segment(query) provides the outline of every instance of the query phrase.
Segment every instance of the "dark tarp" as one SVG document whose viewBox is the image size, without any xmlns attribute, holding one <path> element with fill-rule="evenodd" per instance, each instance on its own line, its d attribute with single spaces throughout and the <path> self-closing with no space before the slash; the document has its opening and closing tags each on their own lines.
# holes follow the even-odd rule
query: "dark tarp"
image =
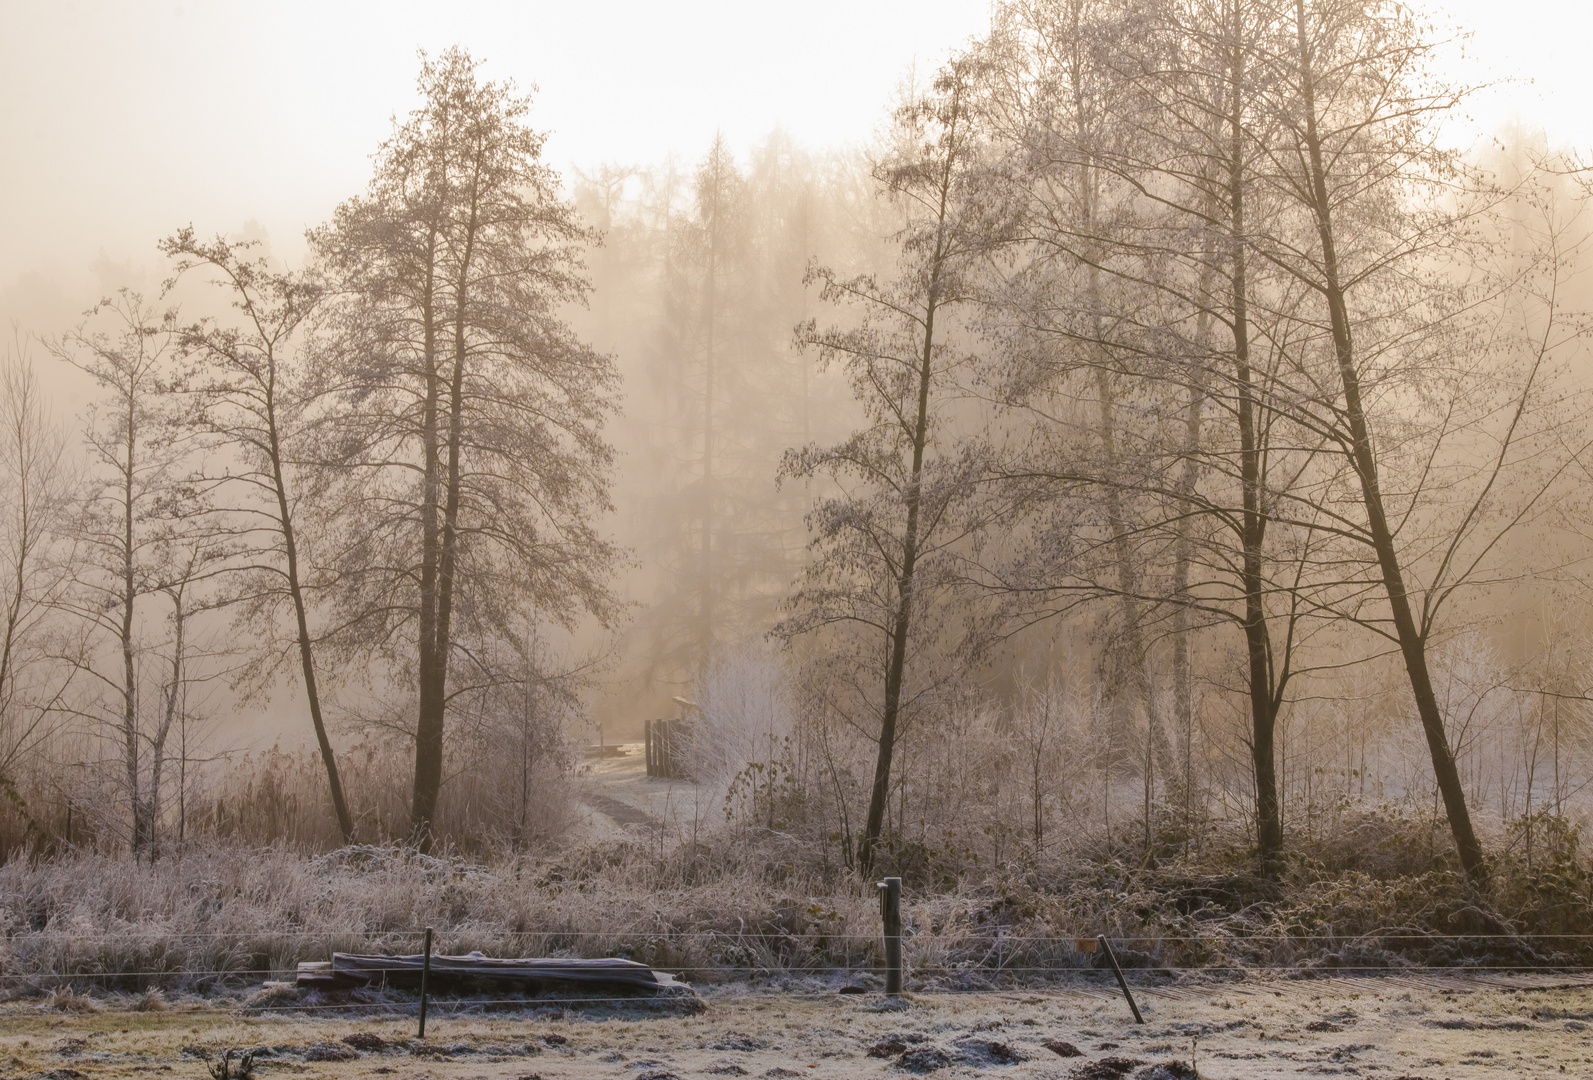
<svg viewBox="0 0 1593 1080">
<path fill-rule="evenodd" d="M 676 982 L 670 975 L 659 976 L 647 965 L 619 958 L 589 959 L 565 958 L 525 959 L 489 958 L 475 952 L 465 956 L 431 955 L 429 985 L 434 991 L 483 985 L 512 986 L 533 991 L 544 984 L 575 985 L 653 991 Z M 334 953 L 331 963 L 300 963 L 297 982 L 300 987 L 345 988 L 371 985 L 418 989 L 424 960 L 423 954 L 388 956 Z"/>
</svg>

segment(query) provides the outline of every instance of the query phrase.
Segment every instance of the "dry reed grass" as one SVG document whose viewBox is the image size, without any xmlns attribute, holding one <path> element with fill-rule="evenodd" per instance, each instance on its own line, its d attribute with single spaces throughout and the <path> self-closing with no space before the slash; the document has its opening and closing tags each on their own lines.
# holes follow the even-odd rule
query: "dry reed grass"
<svg viewBox="0 0 1593 1080">
<path fill-rule="evenodd" d="M 256 984 L 335 951 L 415 952 L 424 926 L 436 927 L 438 951 L 508 955 L 627 956 L 698 981 L 863 977 L 880 961 L 875 890 L 846 863 L 846 814 L 861 804 L 870 747 L 808 724 L 790 738 L 720 739 L 722 747 L 768 748 L 772 760 L 735 765 L 753 749 L 722 755 L 719 783 L 697 786 L 706 812 L 634 829 L 624 841 L 575 837 L 574 780 L 564 759 L 539 759 L 532 774 L 504 755 L 470 757 L 444 791 L 438 854 L 423 855 L 393 842 L 405 831 L 408 761 L 401 744 L 364 743 L 343 754 L 344 776 L 364 844 L 341 848 L 314 756 L 275 750 L 234 760 L 187 803 L 178 830 L 169 819 L 159 845 L 135 858 L 121 848 L 112 813 L 81 806 L 70 845 L 60 815 L 39 814 L 0 868 L 0 990 L 10 994 L 73 991 L 229 990 Z M 1074 940 L 1107 933 L 1130 965 L 1199 968 L 1565 964 L 1592 959 L 1593 879 L 1571 822 L 1539 811 L 1487 838 L 1497 857 L 1490 887 L 1479 891 L 1454 870 L 1445 823 L 1413 799 L 1386 802 L 1339 793 L 1289 804 L 1288 864 L 1272 876 L 1258 873 L 1243 807 L 1224 809 L 1220 791 L 1170 786 L 1147 809 L 1137 777 L 1083 769 L 1094 734 L 1089 710 L 1057 707 L 1055 741 L 1025 740 L 1021 720 L 975 710 L 949 714 L 906 748 L 878 875 L 897 873 L 907 882 L 907 957 L 921 983 L 973 987 L 1051 978 L 1093 963 Z M 774 700 L 765 683 L 749 677 L 733 701 Z M 754 763 L 763 783 L 736 788 Z"/>
<path fill-rule="evenodd" d="M 637 841 L 575 844 L 539 856 L 505 851 L 491 860 L 364 845 L 311 855 L 280 844 L 257 848 L 206 841 L 154 861 L 117 853 L 15 860 L 0 868 L 0 976 L 9 995 L 53 992 L 68 1010 L 82 989 L 137 992 L 238 989 L 288 975 L 300 960 L 325 959 L 332 951 L 415 952 L 424 926 L 435 926 L 438 952 L 513 955 L 630 957 L 703 983 L 730 979 L 857 978 L 880 963 L 877 902 L 871 884 L 829 864 L 788 834 L 727 826 L 697 844 L 657 847 Z M 1117 940 L 1126 963 L 1142 967 L 1228 969 L 1277 964 L 1301 969 L 1446 963 L 1480 966 L 1571 963 L 1587 960 L 1581 940 L 1531 938 L 1533 911 L 1554 906 L 1556 934 L 1593 931 L 1588 878 L 1572 846 L 1532 870 L 1511 861 L 1497 867 L 1495 894 L 1525 904 L 1515 921 L 1499 916 L 1489 898 L 1446 867 L 1382 865 L 1388 876 L 1338 868 L 1331 843 L 1301 857 L 1276 881 L 1257 876 L 1235 843 L 1212 843 L 1213 858 L 1168 857 L 1152 865 L 1082 846 L 1058 858 L 1010 862 L 947 887 L 912 889 L 906 906 L 907 956 L 919 985 L 973 988 L 1044 980 L 1091 964 L 1093 957 L 1074 951 L 1074 939 L 1104 933 Z M 1394 850 L 1417 850 L 1421 845 L 1407 836 Z M 1345 836 L 1365 835 L 1362 821 Z"/>
</svg>

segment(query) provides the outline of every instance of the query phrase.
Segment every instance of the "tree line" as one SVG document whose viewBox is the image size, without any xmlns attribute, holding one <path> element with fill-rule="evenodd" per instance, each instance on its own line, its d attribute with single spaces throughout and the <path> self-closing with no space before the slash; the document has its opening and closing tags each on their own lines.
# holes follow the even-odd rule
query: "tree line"
<svg viewBox="0 0 1593 1080">
<path fill-rule="evenodd" d="M 429 844 L 453 769 L 491 766 L 524 828 L 535 762 L 552 769 L 583 700 L 621 732 L 680 697 L 723 733 L 757 710 L 788 713 L 715 768 L 763 822 L 798 813 L 856 869 L 902 860 L 969 797 L 1002 804 L 1037 851 L 1061 803 L 1082 805 L 1094 770 L 1106 829 L 1131 792 L 1146 857 L 1204 813 L 1243 820 L 1262 870 L 1276 874 L 1288 848 L 1289 729 L 1343 749 L 1341 788 L 1367 787 L 1367 732 L 1403 725 L 1423 748 L 1400 793 L 1436 801 L 1464 872 L 1487 876 L 1479 802 L 1533 808 L 1537 755 L 1552 713 L 1557 810 L 1561 730 L 1582 732 L 1578 650 L 1527 645 L 1526 620 L 1574 605 L 1586 531 L 1587 391 L 1581 344 L 1582 173 L 1524 143 L 1465 153 L 1449 142 L 1470 91 L 1442 77 L 1448 43 L 1414 11 L 1357 0 L 1026 0 L 998 5 L 989 31 L 903 95 L 881 136 L 861 153 L 809 154 L 776 132 L 743 161 L 719 138 L 693 167 L 609 165 L 577 176 L 566 201 L 521 98 L 456 49 L 423 65 L 422 103 L 379 149 L 370 187 L 313 232 L 305 269 L 284 271 L 245 244 L 178 229 L 161 244 L 173 279 L 157 300 L 123 292 L 50 348 L 100 388 L 84 429 L 92 490 L 79 490 L 27 367 L 13 364 L 5 388 L 10 591 L 0 674 L 0 774 L 17 815 L 33 813 L 24 773 L 51 745 L 95 776 L 103 825 L 141 850 L 154 845 L 205 687 L 299 686 L 340 836 L 361 834 L 334 731 L 387 732 L 413 752 L 405 836 Z M 1508 706 L 1537 724 L 1522 804 L 1484 719 Z M 593 625 L 618 634 L 607 680 L 577 648 Z M 1004 748 L 995 780 L 967 763 L 992 730 Z M 228 312 L 199 321 L 162 306 L 180 294 Z"/>
<path fill-rule="evenodd" d="M 1444 126 L 1467 97 L 1438 74 L 1442 44 L 1411 10 L 1361 2 L 1060 2 L 1002 4 L 988 36 L 954 58 L 896 113 L 896 133 L 873 175 L 904 216 L 892 275 L 850 277 L 817 267 L 823 297 L 848 309 L 841 325 L 808 324 L 804 342 L 846 372 L 869 421 L 841 443 L 793 452 L 787 472 L 835 481 L 813 515 L 813 554 L 780 633 L 822 636 L 840 710 L 876 733 L 876 762 L 856 858 L 867 869 L 881 840 L 895 751 L 915 713 L 962 669 L 1026 631 L 1093 613 L 1102 623 L 1109 739 L 1127 747 L 1135 715 L 1147 834 L 1154 800 L 1196 780 L 1177 764 L 1174 736 L 1195 723 L 1191 652 L 1200 637 L 1242 645 L 1241 675 L 1216 677 L 1248 703 L 1254 842 L 1263 867 L 1277 867 L 1284 847 L 1275 749 L 1280 716 L 1311 673 L 1397 656 L 1461 867 L 1480 880 L 1487 868 L 1457 761 L 1456 721 L 1435 690 L 1432 651 L 1463 619 L 1456 607 L 1581 558 L 1555 545 L 1577 530 L 1589 430 L 1573 285 L 1585 232 L 1565 169 L 1521 155 L 1479 162 L 1447 147 Z"/>
<path fill-rule="evenodd" d="M 1147 850 L 1160 813 L 1205 801 L 1213 763 L 1245 789 L 1243 810 L 1262 866 L 1278 869 L 1285 849 L 1284 732 L 1329 699 L 1362 711 L 1361 764 L 1334 767 L 1366 791 L 1366 730 L 1408 723 L 1425 748 L 1427 780 L 1400 779 L 1401 796 L 1432 792 L 1468 874 L 1485 872 L 1472 802 L 1512 800 L 1482 778 L 1480 717 L 1529 698 L 1541 740 L 1549 686 L 1582 731 L 1578 662 L 1530 641 L 1524 624 L 1565 603 L 1580 559 L 1586 438 L 1580 173 L 1520 137 L 1482 149 L 1455 149 L 1450 136 L 1471 90 L 1441 76 L 1452 43 L 1414 12 L 1373 3 L 1010 3 L 995 9 L 990 32 L 905 95 L 887 130 L 863 156 L 801 160 L 776 133 L 739 168 L 717 142 L 694 170 L 606 167 L 577 197 L 609 227 L 598 288 L 625 309 L 591 325 L 622 340 L 636 378 L 668 382 L 643 439 L 649 506 L 627 538 L 658 590 L 641 600 L 627 702 L 645 679 L 699 700 L 711 729 L 725 727 L 712 687 L 743 685 L 736 644 L 771 631 L 798 670 L 791 724 L 815 778 L 803 795 L 863 868 L 883 841 L 901 846 L 908 789 L 937 783 L 895 762 L 972 710 L 996 707 L 1018 743 L 1059 663 L 1087 698 L 1092 757 L 1113 783 L 1138 785 Z M 799 380 L 771 345 L 794 320 Z M 729 551 L 755 537 L 759 561 L 734 565 Z M 1051 788 L 1077 785 L 1051 760 Z"/>
<path fill-rule="evenodd" d="M 608 572 L 618 553 L 596 524 L 608 505 L 610 450 L 602 431 L 616 405 L 614 362 L 576 337 L 563 314 L 589 292 L 581 261 L 594 236 L 560 195 L 558 176 L 541 160 L 543 137 L 527 124 L 528 100 L 506 85 L 481 81 L 469 55 L 454 49 L 422 65 L 419 106 L 377 151 L 371 186 L 309 235 L 312 254 L 304 270 L 283 270 L 250 245 L 181 228 L 160 243 L 171 272 L 159 299 L 123 289 L 49 349 L 84 374 L 99 393 L 85 415 L 81 487 L 70 483 L 67 449 L 46 424 L 29 367 L 12 364 L 7 402 L 12 414 L 11 633 L 28 671 L 8 681 L 6 751 L 15 766 L 48 730 L 95 775 L 77 810 L 140 852 L 155 847 L 177 741 L 206 711 L 198 699 L 209 682 L 262 693 L 283 677 L 298 685 L 342 839 L 357 835 L 329 727 L 327 681 L 342 687 L 344 723 L 396 728 L 414 742 L 408 836 L 429 847 L 444 779 L 444 735 L 466 722 L 512 727 L 535 705 L 536 725 L 557 730 L 579 676 L 549 661 L 547 630 L 615 612 Z M 170 301 L 183 289 L 220 314 L 192 320 Z M 27 802 L 7 773 L 15 809 L 33 825 Z M 521 731 L 547 757 L 547 734 Z"/>
</svg>

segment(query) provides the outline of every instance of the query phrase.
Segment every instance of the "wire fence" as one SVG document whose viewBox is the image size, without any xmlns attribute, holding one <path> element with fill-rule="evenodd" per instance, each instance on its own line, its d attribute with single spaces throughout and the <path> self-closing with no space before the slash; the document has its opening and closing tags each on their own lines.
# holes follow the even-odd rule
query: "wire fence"
<svg viewBox="0 0 1593 1080">
<path fill-rule="evenodd" d="M 1300 933 L 1112 935 L 1129 978 L 1139 984 L 1206 978 L 1508 973 L 1593 977 L 1586 946 L 1593 933 L 1498 933 L 1446 934 L 1390 928 L 1361 934 Z M 252 932 L 177 930 L 132 925 L 117 933 L 91 934 L 17 930 L 0 935 L 0 993 L 10 996 L 76 987 L 122 990 L 173 988 L 237 993 L 254 984 L 293 978 L 299 961 L 328 959 L 335 952 L 415 954 L 424 930 L 291 930 Z M 838 985 L 885 972 L 877 957 L 881 934 L 770 931 L 707 931 L 649 928 L 628 931 L 517 930 L 467 926 L 441 929 L 437 935 L 436 955 L 465 954 L 484 941 L 517 955 L 592 955 L 594 942 L 617 942 L 608 954 L 644 962 L 692 983 L 823 980 Z M 991 931 L 976 935 L 960 929 L 946 934 L 908 924 L 902 934 L 906 968 L 924 992 L 976 992 L 1108 975 L 1089 937 Z M 1267 956 L 1290 949 L 1300 955 L 1283 962 Z M 498 1004 L 478 997 L 476 1005 Z M 331 1008 L 327 1002 L 302 1008 Z"/>
<path fill-rule="evenodd" d="M 1424 931 L 1391 929 L 1352 933 L 1281 933 L 1259 932 L 1236 935 L 1172 934 L 1111 935 L 1114 942 L 1179 942 L 1211 940 L 1218 936 L 1231 936 L 1238 940 L 1321 941 L 1370 937 L 1459 940 L 1502 939 L 1593 939 L 1593 933 L 1530 932 L 1442 934 Z M 165 936 L 194 940 L 241 939 L 251 936 L 286 938 L 366 937 L 374 939 L 401 938 L 423 939 L 424 930 L 319 930 L 210 931 L 162 930 L 157 931 Z M 487 934 L 505 938 L 611 938 L 644 931 L 626 929 L 583 931 L 556 929 L 519 931 L 469 925 L 434 931 L 438 934 L 449 933 L 458 935 Z M 715 931 L 673 930 L 678 934 L 710 934 L 733 937 L 772 938 L 796 936 L 789 931 L 775 930 Z M 1094 934 L 1056 935 L 1001 933 L 1004 940 L 1061 943 L 1093 938 Z M 74 940 L 123 941 L 142 924 L 130 924 L 125 930 L 85 937 L 74 932 Z M 842 939 L 878 941 L 879 933 L 831 933 L 815 930 L 807 935 Z M 13 930 L 0 935 L 0 941 L 14 941 L 38 935 L 44 931 Z M 915 934 L 904 926 L 904 933 L 913 936 L 935 936 L 935 932 L 920 930 Z"/>
</svg>

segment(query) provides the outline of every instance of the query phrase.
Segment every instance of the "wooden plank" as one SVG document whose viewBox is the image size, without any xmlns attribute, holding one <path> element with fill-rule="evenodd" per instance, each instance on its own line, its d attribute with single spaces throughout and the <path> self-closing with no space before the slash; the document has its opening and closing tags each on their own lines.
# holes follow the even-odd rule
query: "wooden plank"
<svg viewBox="0 0 1593 1080">
<path fill-rule="evenodd" d="M 297 968 L 296 987 L 303 989 L 326 989 L 347 988 L 348 984 L 341 982 L 334 972 L 330 962 L 301 962 Z"/>
</svg>

